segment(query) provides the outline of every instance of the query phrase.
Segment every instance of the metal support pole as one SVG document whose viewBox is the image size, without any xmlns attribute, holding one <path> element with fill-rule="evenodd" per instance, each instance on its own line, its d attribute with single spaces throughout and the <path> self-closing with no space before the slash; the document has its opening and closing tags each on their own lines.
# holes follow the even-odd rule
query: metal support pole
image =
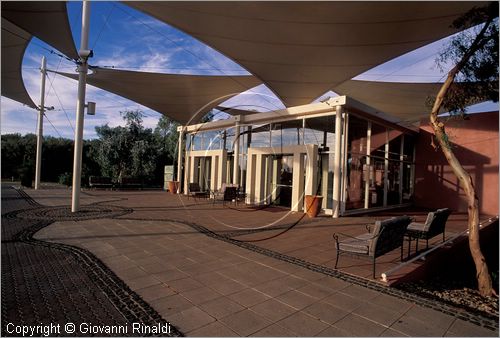
<svg viewBox="0 0 500 338">
<path fill-rule="evenodd" d="M 341 184 L 341 165 L 342 125 L 342 106 L 336 106 L 335 127 L 335 148 L 334 153 L 333 184 L 333 213 L 332 211 L 333 218 L 338 218 L 340 214 L 340 210 Z"/>
<path fill-rule="evenodd" d="M 236 122 L 235 128 L 234 149 L 234 153 L 233 176 L 233 184 L 239 185 L 239 176 L 240 172 L 239 168 L 240 140 L 240 136 L 241 128 L 239 122 Z"/>
<path fill-rule="evenodd" d="M 184 129 L 185 128 L 181 127 L 182 128 L 179 132 L 178 149 L 178 161 L 177 166 L 178 164 L 177 173 L 177 181 L 179 182 L 178 187 L 177 193 L 181 194 L 182 186 L 182 165 L 183 161 L 184 143 Z"/>
<path fill-rule="evenodd" d="M 41 168 L 42 151 L 43 135 L 43 120 L 45 108 L 45 93 L 46 71 L 46 59 L 44 55 L 42 58 L 40 71 L 41 73 L 40 103 L 38 118 L 37 133 L 36 159 L 35 176 L 35 190 L 38 190 L 40 188 Z"/>
<path fill-rule="evenodd" d="M 78 84 L 78 95 L 76 111 L 76 122 L 75 135 L 74 152 L 73 175 L 72 198 L 72 212 L 78 212 L 80 205 L 81 173 L 82 165 L 83 130 L 84 126 L 84 115 L 86 86 L 86 80 L 88 69 L 87 59 L 89 55 L 84 52 L 89 50 L 88 49 L 89 24 L 90 12 L 90 1 L 83 1 L 82 7 L 82 25 L 80 49 L 79 53 L 80 57 L 80 63 L 78 66 L 79 79 Z"/>
</svg>

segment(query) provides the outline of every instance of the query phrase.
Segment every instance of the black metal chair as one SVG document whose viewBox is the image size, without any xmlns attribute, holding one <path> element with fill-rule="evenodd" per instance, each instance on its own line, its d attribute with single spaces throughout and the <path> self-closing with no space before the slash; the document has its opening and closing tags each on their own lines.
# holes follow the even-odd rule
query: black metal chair
<svg viewBox="0 0 500 338">
<path fill-rule="evenodd" d="M 370 229 L 367 225 L 368 233 L 357 236 L 352 236 L 340 233 L 333 233 L 337 254 L 335 268 L 337 267 L 340 254 L 351 254 L 357 256 L 363 256 L 371 258 L 373 267 L 372 266 L 373 278 L 375 278 L 375 268 L 376 258 L 399 247 L 401 248 L 401 261 L 403 258 L 403 247 L 405 231 L 411 220 L 410 216 L 403 216 L 395 217 L 382 221 L 377 221 L 372 232 L 370 232 Z M 341 241 L 340 236 L 345 237 Z"/>
<path fill-rule="evenodd" d="M 227 201 L 233 202 L 231 201 L 236 201 L 237 197 L 238 186 L 236 185 L 231 184 L 223 183 L 220 190 L 216 191 L 213 192 L 213 203 L 215 204 L 216 201 L 222 200 L 224 205 Z"/>
<path fill-rule="evenodd" d="M 427 217 L 425 223 L 412 222 L 408 227 L 405 235 L 408 239 L 408 255 L 410 255 L 410 251 L 411 241 L 416 238 L 416 252 L 418 252 L 418 247 L 419 239 L 426 239 L 426 249 L 428 249 L 429 239 L 430 239 L 442 233 L 443 241 L 444 243 L 445 239 L 445 228 L 447 220 L 452 211 L 448 208 L 442 208 L 434 212 L 430 212 Z"/>
<path fill-rule="evenodd" d="M 195 198 L 195 199 L 200 197 L 205 198 L 207 198 L 209 194 L 207 191 L 202 191 L 200 185 L 197 183 L 189 183 L 188 186 L 188 200 L 190 196 Z"/>
</svg>

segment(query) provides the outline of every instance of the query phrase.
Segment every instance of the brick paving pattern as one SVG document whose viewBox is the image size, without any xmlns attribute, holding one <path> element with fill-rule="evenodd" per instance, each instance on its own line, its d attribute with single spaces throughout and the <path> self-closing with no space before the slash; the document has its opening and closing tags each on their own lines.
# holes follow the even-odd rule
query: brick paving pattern
<svg viewBox="0 0 500 338">
<path fill-rule="evenodd" d="M 133 292 L 106 267 L 92 255 L 84 250 L 78 249 L 65 245 L 49 243 L 32 239 L 33 233 L 49 225 L 52 221 L 31 219 L 27 217 L 16 217 L 17 215 L 37 210 L 35 202 L 12 189 L 2 187 L 2 215 L 2 284 L 1 288 L 2 322 L 2 336 L 10 335 L 6 329 L 7 324 L 22 325 L 59 324 L 74 323 L 77 327 L 82 323 L 115 326 L 127 326 L 127 333 L 121 332 L 115 336 L 140 336 L 144 334 L 133 334 L 129 323 L 135 322 L 147 325 L 163 324 L 167 323 L 159 314 Z M 61 330 L 61 335 L 82 336 L 81 332 L 77 331 L 73 334 L 68 334 Z M 172 335 L 179 335 L 178 331 L 172 326 Z M 20 334 L 10 334 L 16 336 Z"/>
<path fill-rule="evenodd" d="M 299 213 L 284 213 L 278 209 L 269 208 L 255 212 L 250 208 L 214 205 L 208 201 L 195 201 L 161 192 L 122 192 L 96 191 L 84 194 L 85 205 L 98 207 L 110 213 L 106 218 L 79 220 L 67 218 L 61 205 L 68 204 L 68 193 L 63 191 L 38 191 L 28 190 L 29 194 L 45 206 L 53 206 L 42 213 L 30 214 L 43 222 L 47 214 L 54 213 L 62 218 L 35 233 L 33 241 L 71 247 L 73 251 L 92 252 L 102 263 L 98 265 L 103 269 L 108 269 L 163 317 L 189 336 L 498 336 L 498 320 L 468 314 L 458 309 L 385 286 L 364 276 L 370 270 L 357 261 L 353 264 L 348 260 L 343 264 L 357 265 L 358 275 L 331 268 L 331 259 L 335 257 L 331 247 L 331 233 L 339 227 L 344 231 L 354 233 L 373 218 L 340 219 L 307 220 Z M 382 269 L 393 264 L 391 256 L 386 262 L 381 262 Z M 264 223 L 265 227 L 259 230 L 254 229 Z"/>
</svg>

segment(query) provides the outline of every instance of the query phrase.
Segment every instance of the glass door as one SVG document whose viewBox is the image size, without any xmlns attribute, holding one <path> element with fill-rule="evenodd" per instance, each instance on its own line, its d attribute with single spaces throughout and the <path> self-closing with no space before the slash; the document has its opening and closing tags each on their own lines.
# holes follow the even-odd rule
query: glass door
<svg viewBox="0 0 500 338">
<path fill-rule="evenodd" d="M 270 155 L 268 161 L 270 167 L 271 179 L 268 181 L 270 185 L 266 190 L 270 199 L 271 204 L 282 206 L 290 208 L 291 206 L 293 173 L 292 175 L 293 161 L 293 155 Z"/>
</svg>

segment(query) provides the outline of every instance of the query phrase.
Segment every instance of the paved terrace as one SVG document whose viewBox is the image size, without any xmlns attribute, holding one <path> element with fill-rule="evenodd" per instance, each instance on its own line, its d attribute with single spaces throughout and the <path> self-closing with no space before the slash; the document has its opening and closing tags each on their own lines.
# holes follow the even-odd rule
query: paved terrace
<svg viewBox="0 0 500 338">
<path fill-rule="evenodd" d="M 69 204 L 70 190 L 53 189 L 40 191 L 26 190 L 40 204 L 52 208 L 38 208 L 31 212 L 36 217 L 60 220 L 40 230 L 34 237 L 41 240 L 68 244 L 89 250 L 168 321 L 185 334 L 191 336 L 317 336 L 498 336 L 498 322 L 492 323 L 440 304 L 434 303 L 386 286 L 371 278 L 371 264 L 369 259 L 341 257 L 338 271 L 333 269 L 335 257 L 332 234 L 337 231 L 354 235 L 365 232 L 365 225 L 385 217 L 347 217 L 335 220 L 329 217 L 309 219 L 300 213 L 292 213 L 280 208 L 259 208 L 189 199 L 161 191 L 91 191 L 83 194 L 82 207 L 89 215 L 100 210 L 103 218 L 65 218 L 62 206 Z M 377 275 L 399 264 L 399 250 L 377 259 Z M 465 215 L 453 215 L 447 227 L 447 237 L 465 229 Z M 105 216 L 106 209 L 124 209 L 122 214 Z M 416 216 L 419 221 L 425 219 L 426 213 L 420 211 Z"/>
</svg>

